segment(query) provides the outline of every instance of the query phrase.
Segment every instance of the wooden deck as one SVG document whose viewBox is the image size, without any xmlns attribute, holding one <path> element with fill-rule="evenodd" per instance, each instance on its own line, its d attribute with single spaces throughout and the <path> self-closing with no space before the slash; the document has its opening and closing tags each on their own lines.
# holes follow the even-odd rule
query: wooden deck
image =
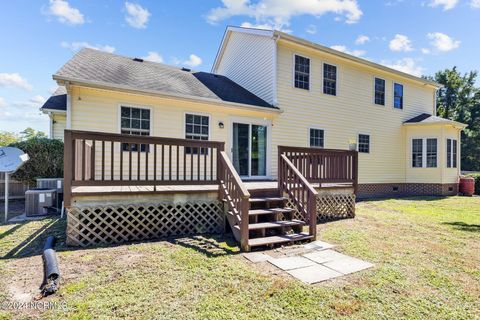
<svg viewBox="0 0 480 320">
<path fill-rule="evenodd" d="M 69 229 L 72 233 L 71 243 L 86 245 L 93 241 L 114 242 L 201 232 L 213 232 L 223 229 L 227 219 L 235 238 L 240 242 L 241 250 L 248 251 L 254 245 L 307 240 L 316 238 L 316 224 L 319 218 L 325 216 L 353 216 L 355 196 L 358 180 L 358 155 L 355 151 L 278 146 L 278 181 L 270 180 L 256 181 L 242 180 L 224 149 L 224 142 L 194 140 L 66 130 L 64 154 L 64 199 L 65 207 L 70 210 Z M 308 234 L 301 233 L 304 225 L 309 228 Z M 84 231 L 96 226 L 88 236 Z M 194 218 L 204 219 L 193 224 Z M 270 238 L 273 233 L 281 238 Z M 263 212 L 260 216 L 257 209 Z"/>
<path fill-rule="evenodd" d="M 183 193 L 205 193 L 218 191 L 218 185 L 214 184 L 206 184 L 204 185 L 181 185 L 151 186 L 82 186 L 72 187 L 72 196 L 79 196 L 104 195 L 133 194 L 160 194 Z M 245 181 L 243 182 L 248 191 L 263 190 L 277 189 L 277 181 Z M 352 183 L 324 183 L 322 184 L 316 183 L 311 185 L 315 188 L 320 188 L 324 189 L 352 187 Z"/>
</svg>

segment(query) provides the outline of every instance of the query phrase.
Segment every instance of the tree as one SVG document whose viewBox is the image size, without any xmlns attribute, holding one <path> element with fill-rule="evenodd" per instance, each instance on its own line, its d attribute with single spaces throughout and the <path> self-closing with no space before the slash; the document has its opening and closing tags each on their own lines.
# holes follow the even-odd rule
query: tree
<svg viewBox="0 0 480 320">
<path fill-rule="evenodd" d="M 22 140 L 27 140 L 37 138 L 47 138 L 46 134 L 44 132 L 35 130 L 35 129 L 29 127 L 27 128 L 21 132 L 20 133 Z"/>
<path fill-rule="evenodd" d="M 3 131 L 1 132 L 0 133 L 0 147 L 3 146 L 7 146 L 15 142 L 19 141 L 19 136 L 12 132 Z"/>
<path fill-rule="evenodd" d="M 43 138 L 37 138 L 36 137 L 26 140 L 17 142 L 11 145 L 13 147 L 19 148 L 30 156 L 30 160 L 11 176 L 15 180 L 33 184 L 37 178 L 54 178 L 63 177 L 63 142 L 59 140 Z"/>
<path fill-rule="evenodd" d="M 461 150 L 462 158 L 462 169 L 469 171 L 480 171 L 480 88 L 475 86 L 477 75 L 477 71 L 472 71 L 463 75 L 458 72 L 456 66 L 451 69 L 447 69 L 437 72 L 434 77 L 429 77 L 445 87 L 438 90 L 437 101 L 437 114 L 442 117 L 467 124 L 468 126 L 462 133 L 462 146 Z"/>
</svg>

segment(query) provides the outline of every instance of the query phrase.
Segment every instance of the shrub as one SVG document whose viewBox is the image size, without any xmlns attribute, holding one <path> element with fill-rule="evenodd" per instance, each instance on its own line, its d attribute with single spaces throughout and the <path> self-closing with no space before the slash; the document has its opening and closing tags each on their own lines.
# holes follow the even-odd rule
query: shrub
<svg viewBox="0 0 480 320">
<path fill-rule="evenodd" d="M 467 175 L 470 176 L 474 178 L 475 180 L 475 194 L 480 195 L 480 173 L 476 173 L 475 174 L 471 174 Z"/>
<path fill-rule="evenodd" d="M 36 178 L 56 178 L 63 177 L 63 142 L 59 140 L 55 140 L 44 138 L 34 138 L 14 143 L 9 146 L 15 147 L 20 149 L 29 155 L 30 160 L 16 172 L 12 176 L 13 179 L 27 183 L 35 183 Z"/>
</svg>

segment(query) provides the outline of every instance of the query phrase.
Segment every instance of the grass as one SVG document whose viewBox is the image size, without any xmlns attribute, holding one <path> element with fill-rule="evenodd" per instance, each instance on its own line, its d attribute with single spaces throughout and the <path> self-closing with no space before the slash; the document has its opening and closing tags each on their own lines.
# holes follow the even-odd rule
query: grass
<svg viewBox="0 0 480 320">
<path fill-rule="evenodd" d="M 51 310 L 41 313 L 42 318 L 92 319 L 130 318 L 207 319 L 326 319 L 335 317 L 359 319 L 396 318 L 472 319 L 479 316 L 480 278 L 480 198 L 451 197 L 447 198 L 418 198 L 362 202 L 357 205 L 357 218 L 318 225 L 320 239 L 337 245 L 339 251 L 375 263 L 372 269 L 311 286 L 302 283 L 264 266 L 250 264 L 238 253 L 238 249 L 229 238 L 215 237 L 199 237 L 77 250 L 65 248 L 62 237 L 59 244 L 59 256 L 63 281 L 60 292 L 47 300 L 67 302 L 67 310 Z M 28 279 L 41 270 L 41 260 L 38 256 L 42 241 L 49 232 L 60 234 L 64 224 L 62 220 L 48 219 L 24 224 L 0 225 L 0 299 L 11 299 L 12 286 L 20 272 L 26 272 Z M 38 317 L 40 312 L 24 310 L 15 312 L 0 310 L 0 319 Z M 23 280 L 22 291 L 39 285 L 40 279 Z"/>
</svg>

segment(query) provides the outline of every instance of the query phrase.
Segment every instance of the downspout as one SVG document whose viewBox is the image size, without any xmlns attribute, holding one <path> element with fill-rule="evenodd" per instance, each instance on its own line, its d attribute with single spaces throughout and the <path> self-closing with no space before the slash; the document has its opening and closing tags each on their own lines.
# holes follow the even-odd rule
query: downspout
<svg viewBox="0 0 480 320">
<path fill-rule="evenodd" d="M 446 143 L 445 126 L 446 125 L 442 125 L 441 136 L 441 141 L 442 141 L 439 145 L 444 147 L 440 149 L 442 155 L 440 158 L 437 153 L 437 158 L 440 159 L 444 159 L 444 161 L 438 161 L 437 165 L 441 166 L 441 182 L 442 186 L 445 180 L 446 170 L 446 165 L 447 161 L 446 156 L 447 152 L 446 151 L 447 147 Z"/>
<path fill-rule="evenodd" d="M 457 135 L 457 178 L 458 180 L 461 174 L 461 136 L 462 129 L 459 129 Z"/>
<path fill-rule="evenodd" d="M 65 83 L 65 87 L 67 92 L 66 109 L 66 129 L 68 129 L 70 130 L 72 126 L 71 125 L 71 89 L 70 84 L 67 80 Z"/>
<path fill-rule="evenodd" d="M 273 97 L 272 101 L 274 106 L 278 106 L 277 87 L 278 66 L 277 64 L 278 44 L 278 40 L 280 39 L 280 35 L 274 35 L 273 38 L 274 44 L 273 57 L 272 62 L 273 60 L 273 80 L 272 84 L 273 88 Z"/>
<path fill-rule="evenodd" d="M 272 65 L 273 63 L 273 68 L 272 95 L 272 104 L 277 107 L 278 105 L 277 85 L 278 67 L 277 63 L 278 43 L 279 38 L 280 40 L 280 35 L 276 35 L 274 33 L 272 38 L 274 42 L 273 54 Z M 274 159 L 278 159 L 278 148 L 274 148 L 272 144 L 274 139 L 270 138 L 270 148 L 272 148 L 277 154 L 273 154 L 271 161 L 270 159 L 269 173 L 270 177 L 274 177 L 274 173 L 272 167 Z M 277 162 L 275 176 L 276 174 L 278 177 L 279 163 Z M 273 128 L 273 117 L 272 119 L 271 128 Z M 271 138 L 274 135 L 270 134 L 270 135 Z"/>
<path fill-rule="evenodd" d="M 53 139 L 53 132 L 54 120 L 52 112 L 49 112 L 48 114 L 50 119 L 49 138 L 52 139 Z"/>
</svg>

